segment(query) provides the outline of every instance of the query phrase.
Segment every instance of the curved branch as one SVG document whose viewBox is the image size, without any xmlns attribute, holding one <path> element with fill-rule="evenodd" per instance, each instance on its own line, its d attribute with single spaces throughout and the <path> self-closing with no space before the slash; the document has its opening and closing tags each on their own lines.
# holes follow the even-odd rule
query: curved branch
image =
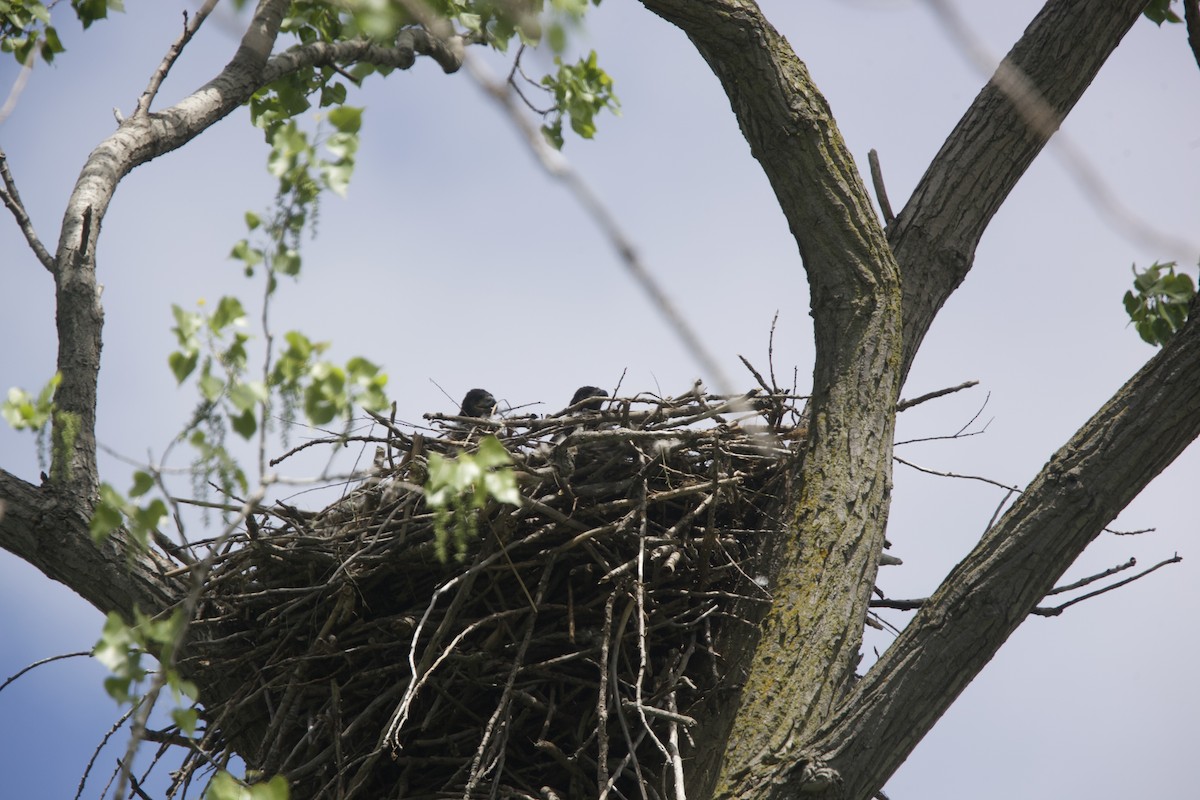
<svg viewBox="0 0 1200 800">
<path fill-rule="evenodd" d="M 766 173 L 798 245 L 810 285 L 816 344 L 810 430 L 804 453 L 800 495 L 784 513 L 787 535 L 770 544 L 759 560 L 774 601 L 753 639 L 721 647 L 724 654 L 749 653 L 740 701 L 730 728 L 709 719 L 695 740 L 726 751 L 697 758 L 689 794 L 722 797 L 771 797 L 791 795 L 784 782 L 798 743 L 815 731 L 843 693 L 858 656 L 863 620 L 883 544 L 891 476 L 891 440 L 899 385 L 900 291 L 898 270 L 859 174 L 826 103 L 801 61 L 751 0 L 642 0 L 645 7 L 684 30 L 722 83 L 751 151 Z"/>
<path fill-rule="evenodd" d="M 1116 0 L 1097 4 L 1088 0 L 1049 0 L 947 138 L 888 234 L 903 277 L 904 346 L 902 371 L 905 376 L 932 321 L 950 294 L 960 285 L 973 264 L 974 252 L 989 222 L 1132 25 L 1137 21 L 1146 5 L 1145 0 Z M 1015 86 L 1032 87 L 1041 98 L 1037 115 L 1028 104 L 1009 100 Z"/>
<path fill-rule="evenodd" d="M 48 272 L 53 273 L 54 265 L 53 259 L 40 240 L 28 215 L 21 199 L 15 182 L 9 169 L 6 154 L 0 149 L 0 185 L 0 199 L 13 215 L 35 256 Z"/>
<path fill-rule="evenodd" d="M 870 797 L 902 761 L 1092 540 L 1138 493 L 1200 435 L 1200 393 L 1195 391 L 1194 375 L 1200 374 L 1200 317 L 1199 313 L 1061 448 L 1004 516 L 951 573 L 834 715 L 810 749 L 837 767 L 846 781 L 846 797 Z"/>
<path fill-rule="evenodd" d="M 127 557 L 133 547 L 119 530 L 101 545 L 94 544 L 89 533 L 89 515 L 72 504 L 58 502 L 54 494 L 0 470 L 0 498 L 4 499 L 5 513 L 0 516 L 0 546 L 37 568 L 50 578 L 67 586 L 103 612 L 115 610 L 132 620 L 134 607 L 151 614 L 166 608 L 185 591 L 186 585 L 178 577 L 170 578 L 166 575 L 175 565 L 150 552 L 137 559 Z"/>
<path fill-rule="evenodd" d="M 97 485 L 94 434 L 95 392 L 103 314 L 97 292 L 94 249 L 99 229 L 119 181 L 136 167 L 186 144 L 244 103 L 260 88 L 298 70 L 317 66 L 364 62 L 401 69 L 410 68 L 419 54 L 427 54 L 451 72 L 461 64 L 461 40 L 442 41 L 419 29 L 402 30 L 394 46 L 384 47 L 365 40 L 300 45 L 272 57 L 270 53 L 288 4 L 287 0 L 262 0 L 233 60 L 214 79 L 172 107 L 159 112 L 133 115 L 90 154 L 68 203 L 55 262 L 58 281 L 59 369 L 63 376 L 55 403 L 72 417 L 79 435 L 69 435 L 56 424 L 55 442 L 70 441 L 75 445 L 70 463 L 51 470 L 57 484 L 75 486 L 90 497 Z"/>
</svg>

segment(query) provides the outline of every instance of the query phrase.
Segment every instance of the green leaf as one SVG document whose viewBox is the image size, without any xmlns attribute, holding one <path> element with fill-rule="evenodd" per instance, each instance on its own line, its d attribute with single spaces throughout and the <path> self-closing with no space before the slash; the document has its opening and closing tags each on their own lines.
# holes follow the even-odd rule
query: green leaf
<svg viewBox="0 0 1200 800">
<path fill-rule="evenodd" d="M 289 800 L 289 788 L 287 780 L 278 774 L 266 782 L 249 785 L 239 781 L 227 772 L 219 771 L 214 776 L 204 794 L 204 800 Z"/>
<path fill-rule="evenodd" d="M 186 379 L 194 370 L 197 364 L 199 354 L 195 351 L 188 353 L 176 351 L 170 354 L 168 358 L 169 366 L 176 379 L 178 384 L 182 384 Z"/>
<path fill-rule="evenodd" d="M 229 398 L 234 407 L 241 411 L 252 411 L 257 404 L 266 402 L 268 395 L 266 387 L 260 382 L 256 381 L 240 382 L 231 385 L 229 392 Z"/>
<path fill-rule="evenodd" d="M 172 304 L 172 312 L 177 324 L 171 329 L 176 335 L 178 343 L 185 351 L 194 349 L 197 347 L 195 337 L 204 322 L 200 314 L 186 311 L 178 305 Z"/>
<path fill-rule="evenodd" d="M 347 91 L 344 84 L 338 82 L 321 88 L 320 99 L 319 105 L 322 107 L 344 103 L 347 95 Z"/>
<path fill-rule="evenodd" d="M 332 110 L 328 114 L 328 120 L 340 133 L 357 134 L 361 127 L 363 107 L 341 106 Z M 343 100 L 344 98 L 344 87 L 343 89 Z"/>
<path fill-rule="evenodd" d="M 230 422 L 235 432 L 247 440 L 251 439 L 257 430 L 257 423 L 255 415 L 252 410 L 247 410 L 239 415 L 230 418 Z"/>
<path fill-rule="evenodd" d="M 103 482 L 100 487 L 100 498 L 89 524 L 89 530 L 92 538 L 98 545 L 102 542 L 115 530 L 123 524 L 126 501 L 112 486 Z"/>
<path fill-rule="evenodd" d="M 0 406 L 0 414 L 14 430 L 29 429 L 39 433 L 52 418 L 55 412 L 54 395 L 61 382 L 61 373 L 56 372 L 38 394 L 36 398 L 19 387 L 10 388 L 4 402 Z"/>
<path fill-rule="evenodd" d="M 1123 305 L 1140 337 L 1148 343 L 1156 346 L 1165 344 L 1186 321 L 1196 292 L 1195 283 L 1189 274 L 1175 272 L 1176 262 L 1154 263 L 1140 273 L 1134 264 L 1134 291 L 1126 293 L 1123 298 Z"/>
<path fill-rule="evenodd" d="M 301 265 L 301 258 L 296 250 L 288 248 L 284 248 L 276 253 L 271 267 L 277 272 L 293 277 L 299 274 Z"/>
<path fill-rule="evenodd" d="M 171 711 L 172 719 L 182 732 L 189 737 L 193 737 L 195 733 L 198 719 L 198 711 L 193 708 L 178 708 Z"/>
<path fill-rule="evenodd" d="M 245 324 L 246 316 L 242 303 L 235 297 L 229 296 L 223 296 L 219 301 L 215 310 L 209 320 L 209 327 L 215 333 L 220 334 L 229 325 L 240 326 Z"/>
<path fill-rule="evenodd" d="M 1170 8 L 1175 0 L 1151 0 L 1147 4 L 1143 12 L 1144 16 L 1160 26 L 1165 22 L 1176 23 L 1182 22 L 1182 19 Z"/>
<path fill-rule="evenodd" d="M 225 390 L 225 382 L 217 377 L 205 372 L 198 381 L 198 387 L 202 396 L 207 402 L 212 403 L 219 399 Z"/>
<path fill-rule="evenodd" d="M 134 472 L 133 479 L 133 485 L 130 491 L 130 497 L 139 497 L 145 494 L 154 487 L 155 483 L 153 476 L 144 471 L 139 470 Z"/>
</svg>

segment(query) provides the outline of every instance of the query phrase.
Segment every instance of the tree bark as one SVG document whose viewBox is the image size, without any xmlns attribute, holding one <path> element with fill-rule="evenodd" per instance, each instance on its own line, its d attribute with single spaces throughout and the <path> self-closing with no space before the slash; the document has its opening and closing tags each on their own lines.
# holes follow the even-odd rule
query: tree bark
<svg viewBox="0 0 1200 800">
<path fill-rule="evenodd" d="M 102 343 L 103 313 L 96 273 L 96 245 L 107 208 L 121 180 L 134 168 L 182 146 L 228 115 L 264 86 L 291 73 L 316 66 L 364 61 L 403 70 L 413 65 L 417 54 L 433 57 L 448 73 L 462 65 L 462 41 L 445 41 L 419 30 L 404 31 L 392 48 L 361 40 L 300 45 L 274 56 L 270 55 L 288 4 L 287 0 L 261 0 L 233 59 L 217 76 L 175 105 L 159 112 L 140 111 L 128 118 L 89 155 L 71 195 L 63 218 L 53 271 L 57 292 L 58 369 L 63 377 L 55 395 L 50 482 L 38 488 L 0 471 L 0 496 L 6 501 L 8 517 L 0 526 L 0 545 L 37 566 L 49 577 L 65 584 L 105 612 L 116 610 L 128 615 L 135 604 L 152 614 L 174 603 L 183 584 L 161 580 L 162 563 L 150 555 L 128 557 L 123 533 L 97 550 L 88 533 L 88 523 L 97 498 L 100 480 L 96 463 L 96 391 Z"/>
<path fill-rule="evenodd" d="M 894 410 L 899 391 L 900 291 L 898 270 L 857 169 L 826 102 L 786 40 L 768 23 L 754 3 L 735 0 L 642 0 L 646 7 L 683 29 L 723 84 L 754 157 L 762 164 L 796 239 L 810 285 L 816 349 L 809 431 L 795 506 L 785 512 L 785 532 L 759 560 L 773 603 L 757 630 L 737 629 L 744 640 L 723 642 L 724 653 L 754 653 L 747 664 L 731 659 L 731 668 L 741 688 L 740 700 L 715 715 L 695 739 L 725 749 L 703 750 L 693 764 L 689 796 L 731 798 L 783 796 L 786 774 L 796 760 L 794 749 L 816 730 L 842 696 L 859 658 L 862 625 L 882 548 L 890 487 Z"/>
<path fill-rule="evenodd" d="M 186 585 L 178 578 L 170 578 L 165 574 L 176 565 L 151 553 L 129 556 L 136 550 L 119 530 L 99 546 L 89 536 L 90 511 L 84 511 L 70 496 L 64 502 L 50 486 L 37 487 L 0 469 L 0 498 L 4 499 L 4 513 L 0 515 L 0 543 L 7 550 L 78 593 L 102 612 L 117 611 L 130 620 L 135 606 L 145 611 L 167 608 L 183 593 Z"/>
<path fill-rule="evenodd" d="M 887 518 L 895 401 L 932 319 L 972 266 L 975 248 L 988 222 L 1140 13 L 1145 0 L 1050 0 L 1005 61 L 1035 85 L 1051 111 L 1050 124 L 1031 128 L 1024 110 L 990 81 L 944 144 L 886 239 L 824 99 L 790 47 L 750 0 L 641 0 L 648 9 L 684 29 L 722 83 L 753 154 L 770 180 L 797 243 L 810 283 L 817 355 L 800 494 L 786 516 L 786 530 L 761 561 L 773 604 L 758 630 L 747 631 L 743 649 L 723 643 L 741 696 L 703 721 L 689 796 L 778 798 L 817 790 L 853 798 L 870 798 L 1070 564 L 1110 519 L 1200 433 L 1200 398 L 1187 378 L 1200 368 L 1200 320 L 1194 318 L 1053 459 L 1003 519 L 953 572 L 876 666 L 855 686 L 852 679 Z M 132 558 L 122 533 L 96 548 L 87 532 L 98 485 L 94 432 L 103 315 L 96 282 L 95 249 L 101 224 L 118 182 L 133 168 L 192 140 L 272 80 L 313 65 L 366 61 L 404 69 L 424 53 L 452 72 L 461 62 L 461 44 L 410 31 L 393 49 L 361 42 L 315 43 L 270 56 L 287 2 L 262 0 L 233 61 L 212 81 L 171 109 L 135 114 L 90 155 L 68 204 L 54 261 L 58 307 L 60 384 L 50 482 L 38 488 L 0 470 L 0 545 L 77 591 L 102 611 L 162 610 L 178 600 L 184 585 L 151 553 Z"/>
<path fill-rule="evenodd" d="M 1067 569 L 1113 518 L 1200 435 L 1200 392 L 1196 391 L 1195 376 L 1200 373 L 1200 315 L 1194 309 L 1190 319 L 1165 347 L 1122 387 L 1052 458 L 1004 516 L 949 575 L 808 747 L 826 759 L 843 776 L 845 797 L 868 798 L 877 791 Z"/>
<path fill-rule="evenodd" d="M 947 138 L 889 231 L 889 239 L 902 273 L 904 330 L 903 373 L 905 377 L 937 312 L 970 271 L 980 239 L 994 215 L 1147 5 L 1143 0 L 1119 0 L 1097 3 L 1086 0 L 1049 0 L 1041 10 Z M 1040 97 L 1015 104 L 1001 87 L 1006 76 L 1023 76 Z"/>
<path fill-rule="evenodd" d="M 915 623 L 839 709 L 820 736 L 812 735 L 845 684 L 850 646 L 857 650 L 865 609 L 846 587 L 869 591 L 875 567 L 858 555 L 877 554 L 887 513 L 888 468 L 855 447 L 864 444 L 889 457 L 895 398 L 889 382 L 902 383 L 933 318 L 973 265 L 974 251 L 991 218 L 1145 6 L 1140 0 L 1095 4 L 1079 0 L 1050 0 L 949 137 L 891 231 L 890 244 L 902 274 L 903 339 L 899 350 L 890 350 L 895 340 L 861 324 L 899 321 L 895 316 L 842 316 L 831 309 L 867 302 L 886 304 L 889 262 L 835 223 L 839 211 L 854 219 L 859 237 L 871 242 L 879 225 L 869 208 L 858 205 L 862 184 L 804 67 L 750 0 L 642 0 L 645 7 L 684 30 L 721 81 L 752 151 L 766 172 L 797 240 L 810 281 L 818 358 L 814 372 L 813 425 L 804 462 L 804 486 L 788 537 L 769 557 L 774 598 L 744 684 L 740 707 L 731 728 L 709 727 L 698 736 L 718 734 L 698 760 L 700 768 L 689 792 L 706 797 L 719 761 L 716 797 L 784 797 L 799 791 L 867 799 L 877 791 L 949 704 L 930 700 L 957 696 L 1079 553 L 1146 483 L 1196 436 L 1186 418 L 1170 415 L 1152 388 L 1134 392 L 1158 427 L 1180 436 L 1167 459 L 1151 470 L 1109 457 L 1107 479 L 1132 489 L 1103 495 L 1054 491 L 1068 485 L 1073 444 L 1056 457 L 1057 471 L 1035 483 L 988 541 L 1018 527 L 1025 545 L 1000 548 L 952 574 L 921 616 L 938 636 L 970 643 L 948 650 Z M 879 369 L 887 389 L 863 395 L 855 365 Z M 1013 78 L 1043 97 L 1029 101 L 1043 118 L 1032 120 L 1029 105 L 1001 90 Z M 979 614 L 996 614 L 1004 624 L 969 623 L 954 603 L 980 602 Z M 1066 518 L 1074 534 L 1057 549 L 1029 544 L 1056 534 Z M 821 515 L 835 515 L 851 536 L 839 538 Z M 828 419 L 852 421 L 851 433 L 826 429 Z M 915 667 L 910 638 L 923 642 L 921 667 Z M 855 266 L 840 272 L 823 260 L 831 255 Z M 960 595 L 953 582 L 987 591 Z M 824 596 L 825 587 L 841 580 L 842 592 Z M 1035 579 L 1027 571 L 1030 558 L 1037 560 Z M 734 660 L 735 682 L 743 668 Z M 841 626 L 828 613 L 840 612 Z M 881 278 L 873 289 L 868 275 Z"/>
</svg>

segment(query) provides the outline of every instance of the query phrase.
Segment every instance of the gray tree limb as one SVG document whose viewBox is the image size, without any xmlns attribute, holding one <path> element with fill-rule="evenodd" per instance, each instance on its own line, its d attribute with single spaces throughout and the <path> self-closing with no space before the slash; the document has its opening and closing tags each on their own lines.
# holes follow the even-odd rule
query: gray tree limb
<svg viewBox="0 0 1200 800">
<path fill-rule="evenodd" d="M 1146 6 L 1142 0 L 1115 0 L 1098 4 L 1087 0 L 1049 0 L 1008 54 L 996 74 L 980 92 L 937 153 L 889 232 L 889 239 L 902 272 L 904 332 L 903 371 L 905 377 L 937 312 L 970 271 L 978 243 L 992 218 Z M 1036 106 L 1011 101 L 1005 87 L 1012 91 L 1012 76 L 1022 76 L 1041 98 Z"/>
<path fill-rule="evenodd" d="M 101 545 L 94 544 L 89 533 L 90 513 L 82 513 L 77 504 L 60 502 L 55 492 L 28 483 L 0 469 L 0 496 L 4 501 L 4 514 L 0 515 L 0 543 L 7 550 L 78 593 L 102 612 L 118 611 L 130 620 L 135 606 L 147 612 L 167 608 L 186 591 L 186 583 L 179 578 L 167 577 L 168 571 L 177 566 L 151 552 L 130 559 L 136 549 L 121 531 L 116 531 Z"/>
<path fill-rule="evenodd" d="M 900 315 L 899 273 L 861 178 L 826 103 L 802 63 L 753 2 L 738 0 L 641 0 L 647 8 L 683 29 L 722 83 L 753 155 L 763 166 L 795 237 L 809 281 L 816 345 L 810 427 L 795 506 L 783 512 L 787 535 L 772 543 L 759 560 L 774 602 L 756 631 L 745 629 L 746 642 L 726 642 L 721 651 L 753 653 L 748 663 L 734 665 L 737 682 L 744 684 L 734 718 L 719 714 L 695 739 L 724 748 L 724 753 L 703 751 L 694 764 L 689 796 L 735 798 L 780 796 L 792 749 L 818 727 L 844 692 L 859 658 L 862 625 L 883 542 L 891 480 L 892 431 L 899 389 Z"/>
<path fill-rule="evenodd" d="M 132 559 L 129 572 L 121 568 L 125 555 L 113 562 L 114 552 L 125 552 L 121 535 L 97 551 L 86 527 L 99 490 L 95 435 L 96 389 L 100 365 L 103 313 L 96 273 L 95 247 L 107 208 L 121 180 L 134 168 L 187 143 L 246 102 L 260 88 L 291 73 L 316 66 L 365 62 L 401 69 L 412 67 L 417 55 L 428 55 L 450 73 L 462 64 L 462 41 L 444 41 L 416 28 L 402 31 L 394 46 L 385 47 L 362 40 L 333 43 L 316 42 L 271 55 L 288 0 L 261 0 L 232 60 L 212 80 L 175 105 L 157 112 L 142 111 L 129 117 L 89 155 L 68 202 L 56 252 L 49 265 L 57 287 L 58 369 L 63 378 L 56 393 L 50 481 L 37 488 L 4 472 L 0 490 L 9 514 L 0 527 L 0 546 L 33 563 L 49 577 L 69 586 L 103 611 L 118 610 L 128 614 L 136 604 L 146 611 L 159 611 L 175 599 L 183 585 L 161 580 L 160 565 L 152 555 Z"/>
<path fill-rule="evenodd" d="M 1194 314 L 1184 327 L 1067 442 L 965 559 L 953 569 L 879 661 L 857 685 L 809 748 L 841 773 L 846 797 L 867 798 L 877 791 L 969 683 L 1110 520 L 1200 435 L 1200 396 L 1195 387 L 1195 376 L 1200 373 L 1200 314 Z"/>
<path fill-rule="evenodd" d="M 871 798 L 950 703 L 931 703 L 932 696 L 953 698 L 977 673 L 1086 545 L 1137 492 L 1195 437 L 1194 422 L 1168 411 L 1170 401 L 1150 388 L 1134 393 L 1153 429 L 1178 437 L 1167 458 L 1153 468 L 1106 453 L 1106 481 L 1124 486 L 1120 492 L 1067 492 L 1076 502 L 1059 511 L 1061 489 L 1072 482 L 1055 472 L 1054 489 L 1034 485 L 996 530 L 1022 527 L 1027 548 L 1000 548 L 975 565 L 975 574 L 957 570 L 920 614 L 939 637 L 961 636 L 972 645 L 947 651 L 922 637 L 922 629 L 910 624 L 907 650 L 893 646 L 877 670 L 838 709 L 833 730 L 814 738 L 812 698 L 842 685 L 843 650 L 830 650 L 833 672 L 826 676 L 804 671 L 805 655 L 761 643 L 749 672 L 716 785 L 715 797 L 784 797 L 802 791 L 853 798 Z M 890 232 L 890 243 L 903 277 L 903 342 L 900 350 L 889 351 L 890 339 L 861 339 L 867 361 L 882 351 L 898 360 L 897 375 L 905 376 L 934 316 L 971 268 L 976 247 L 987 224 L 1145 6 L 1140 0 L 1095 4 L 1074 0 L 1050 0 L 1006 59 L 999 77 L 1023 76 L 1042 96 L 1046 119 L 1035 120 L 992 79 L 948 139 Z M 818 357 L 814 380 L 814 411 L 820 419 L 820 392 L 863 380 L 853 369 L 823 373 L 820 353 L 838 352 L 838 340 L 854 329 L 825 327 L 839 318 L 828 308 L 886 298 L 886 291 L 825 291 L 822 255 L 836 252 L 843 229 L 804 209 L 827 202 L 850 215 L 864 238 L 872 237 L 879 226 L 871 210 L 828 190 L 823 177 L 862 187 L 856 171 L 847 180 L 841 151 L 827 146 L 818 129 L 828 124 L 813 101 L 816 90 L 798 76 L 803 68 L 783 38 L 773 33 L 751 0 L 641 0 L 648 9 L 683 29 L 720 79 L 752 151 L 765 170 L 797 240 L 811 284 Z M 855 449 L 821 453 L 819 424 L 809 442 L 804 479 L 822 481 L 803 492 L 822 492 L 826 510 L 852 494 L 837 478 L 860 488 L 859 500 L 878 500 L 861 531 L 870 550 L 886 521 L 887 491 L 869 498 L 864 487 L 888 485 L 891 474 Z M 844 540 L 834 550 L 810 530 L 803 496 L 794 521 L 797 542 L 779 545 L 805 553 L 801 560 L 784 559 L 783 581 L 814 581 L 805 564 L 839 562 L 844 584 L 874 577 L 872 570 L 857 570 L 856 548 Z M 983 625 L 978 615 L 968 625 L 956 606 L 955 581 L 989 587 L 979 610 L 1006 622 Z M 1035 549 L 1027 543 L 1049 535 L 1082 504 L 1091 513 L 1073 516 L 1071 546 Z M 792 674 L 787 681 L 757 681 L 754 671 L 769 654 L 769 670 Z M 796 649 L 822 649 L 830 640 L 819 636 L 809 641 L 781 639 Z M 790 587 L 777 596 L 771 614 L 792 612 Z M 860 607 L 842 603 L 843 623 L 858 624 Z M 879 274 L 887 260 L 867 254 L 865 274 Z M 837 605 L 838 597 L 823 596 L 807 613 Z M 1037 577 L 1031 584 L 1025 571 L 1029 558 L 1038 559 Z M 823 686 L 793 693 L 794 684 L 806 680 Z M 891 431 L 891 419 L 861 431 Z M 779 636 L 768 623 L 762 642 Z M 917 666 L 911 651 L 917 647 L 926 658 Z M 833 402 L 826 412 L 854 412 Z M 825 165 L 807 163 L 814 151 Z M 859 402 L 879 402 L 883 397 L 858 397 Z M 867 414 L 855 423 L 877 421 Z"/>
</svg>

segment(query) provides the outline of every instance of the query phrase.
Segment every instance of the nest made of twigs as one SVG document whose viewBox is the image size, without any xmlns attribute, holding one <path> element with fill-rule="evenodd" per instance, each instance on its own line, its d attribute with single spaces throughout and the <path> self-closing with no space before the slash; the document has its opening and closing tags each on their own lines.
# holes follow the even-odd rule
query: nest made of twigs
<svg viewBox="0 0 1200 800">
<path fill-rule="evenodd" d="M 444 436 L 420 436 L 385 421 L 372 475 L 345 498 L 314 515 L 280 504 L 257 516 L 212 570 L 186 653 L 192 665 L 223 664 L 230 674 L 228 695 L 206 706 L 207 731 L 199 752 L 239 751 L 255 768 L 290 779 L 295 798 L 555 798 L 669 796 L 682 767 L 678 752 L 721 681 L 724 663 L 713 647 L 715 630 L 767 598 L 746 567 L 764 538 L 779 528 L 775 512 L 790 489 L 799 416 L 796 396 L 753 392 L 734 398 L 706 395 L 698 389 L 676 400 L 642 397 L 607 400 L 603 410 L 474 422 L 449 418 Z M 478 513 L 478 535 L 462 561 L 435 558 L 434 517 L 421 492 L 429 453 L 469 452 L 484 434 L 495 435 L 512 455 L 522 499 L 520 507 L 492 503 Z"/>
</svg>

